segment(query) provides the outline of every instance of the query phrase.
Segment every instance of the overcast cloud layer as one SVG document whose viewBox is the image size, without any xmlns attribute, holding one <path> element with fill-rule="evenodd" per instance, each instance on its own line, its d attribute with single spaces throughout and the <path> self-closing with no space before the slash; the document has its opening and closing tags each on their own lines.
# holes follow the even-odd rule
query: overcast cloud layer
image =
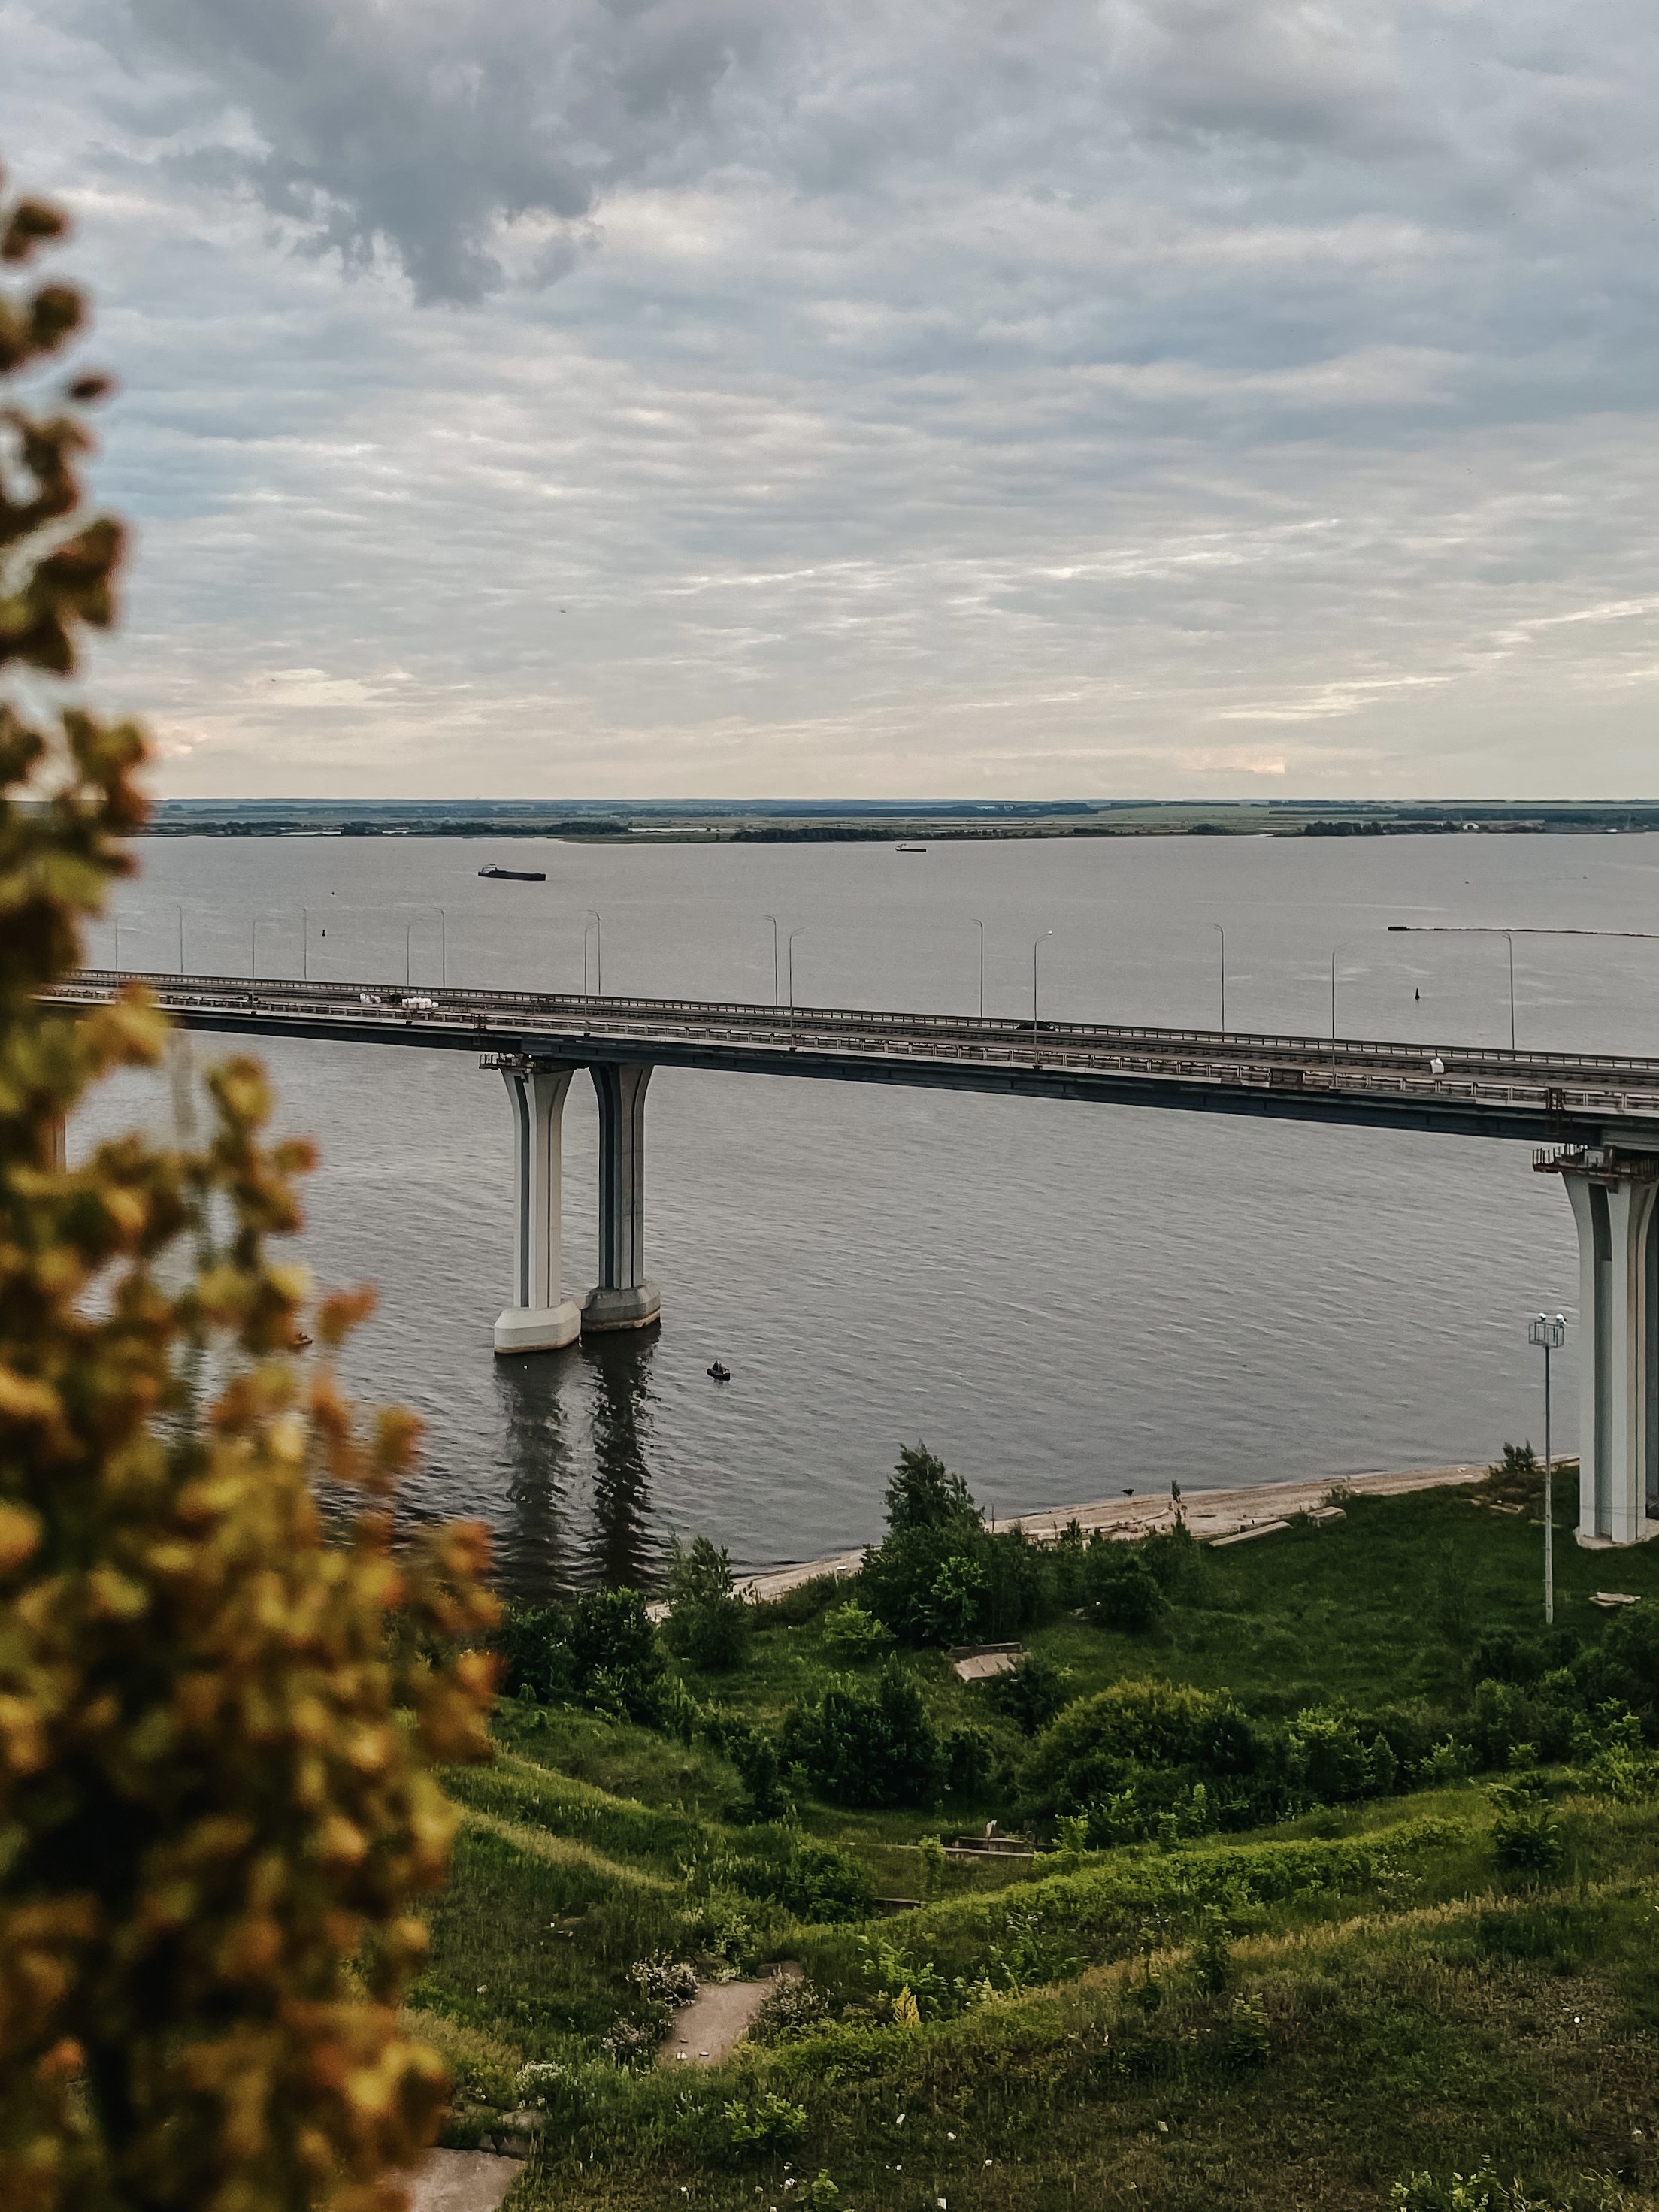
<svg viewBox="0 0 1659 2212">
<path fill-rule="evenodd" d="M 143 526 L 126 630 L 97 671 L 103 694 L 152 716 L 181 794 L 1650 794 L 1659 654 L 1654 140 L 1659 17 L 1647 0 L 0 0 L 0 142 L 15 175 L 70 203 L 101 314 L 94 354 L 120 371 L 101 489 Z"/>
</svg>

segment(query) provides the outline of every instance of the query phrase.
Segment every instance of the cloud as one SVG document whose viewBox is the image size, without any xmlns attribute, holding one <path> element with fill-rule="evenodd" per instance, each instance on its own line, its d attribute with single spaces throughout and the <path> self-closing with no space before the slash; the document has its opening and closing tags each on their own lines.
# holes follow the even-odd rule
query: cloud
<svg viewBox="0 0 1659 2212">
<path fill-rule="evenodd" d="M 111 696 L 144 704 L 179 752 L 173 788 L 620 791 L 1212 790 L 1264 775 L 1316 788 L 1559 789 L 1565 727 L 1576 775 L 1623 790 L 1644 781 L 1655 659 L 1654 179 L 1643 98 L 1659 43 L 1646 0 L 1475 8 L 1449 0 L 14 0 L 1 17 L 0 137 L 17 172 L 71 198 L 101 310 L 97 349 L 124 374 L 100 481 L 141 527 L 126 630 L 98 662 Z"/>
</svg>

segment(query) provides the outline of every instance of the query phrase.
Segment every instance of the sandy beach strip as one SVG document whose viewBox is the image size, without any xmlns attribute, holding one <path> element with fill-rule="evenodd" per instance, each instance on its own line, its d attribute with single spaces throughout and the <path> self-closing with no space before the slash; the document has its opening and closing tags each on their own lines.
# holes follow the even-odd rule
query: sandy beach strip
<svg viewBox="0 0 1659 2212">
<path fill-rule="evenodd" d="M 1261 1522 L 1277 1521 L 1322 1505 L 1334 1491 L 1350 1490 L 1368 1496 L 1395 1496 L 1440 1486 L 1480 1482 L 1486 1474 L 1486 1466 L 1464 1464 L 1436 1468 L 1320 1477 L 1308 1480 L 1182 1492 L 1181 1503 L 1192 1534 L 1201 1540 L 1237 1534 Z M 1098 1530 L 1109 1537 L 1129 1541 L 1170 1524 L 1176 1507 L 1168 1492 L 1122 1495 L 1112 1499 L 988 1521 L 988 1526 L 1005 1529 L 1018 1525 L 1036 1541 L 1053 1541 L 1073 1520 L 1087 1534 Z M 769 1571 L 750 1578 L 743 1588 L 759 1601 L 775 1599 L 820 1576 L 854 1576 L 862 1565 L 862 1548 Z"/>
</svg>

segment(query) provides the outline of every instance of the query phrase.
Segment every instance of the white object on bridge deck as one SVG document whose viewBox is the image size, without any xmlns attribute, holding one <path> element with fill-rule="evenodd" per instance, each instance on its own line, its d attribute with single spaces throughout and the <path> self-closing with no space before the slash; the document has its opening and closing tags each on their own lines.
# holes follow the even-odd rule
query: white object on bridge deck
<svg viewBox="0 0 1659 2212">
<path fill-rule="evenodd" d="M 575 1069 L 571 1065 L 527 1062 L 501 1066 L 514 1111 L 516 1180 L 514 1277 L 515 1304 L 501 1313 L 495 1324 L 494 1346 L 498 1355 L 558 1349 L 577 1340 L 582 1316 L 575 1301 L 561 1297 L 561 1196 L 562 1107 Z"/>
<path fill-rule="evenodd" d="M 1659 1534 L 1659 1242 L 1654 1232 L 1656 1183 L 1652 1158 L 1588 1147 L 1583 1154 L 1556 1164 L 1571 1203 L 1578 1234 L 1581 1275 L 1580 1508 L 1577 1541 L 1589 1548 L 1633 1544 Z"/>
<path fill-rule="evenodd" d="M 591 1065 L 599 1114 L 600 1280 L 587 1294 L 580 1310 L 583 1333 L 645 1328 L 659 1320 L 660 1303 L 657 1287 L 644 1273 L 644 1109 L 646 1092 L 653 1070 L 651 1063 L 602 1062 Z"/>
</svg>

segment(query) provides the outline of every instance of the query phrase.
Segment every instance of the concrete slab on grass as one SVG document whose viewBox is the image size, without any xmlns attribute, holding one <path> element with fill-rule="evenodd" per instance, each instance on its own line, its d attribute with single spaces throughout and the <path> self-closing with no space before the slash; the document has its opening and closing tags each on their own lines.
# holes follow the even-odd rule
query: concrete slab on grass
<svg viewBox="0 0 1659 2212">
<path fill-rule="evenodd" d="M 410 2188 L 410 2212 L 498 2212 L 509 2188 L 525 2170 L 520 2160 L 485 2152 L 436 2148 L 429 2151 L 411 2175 L 402 2177 Z"/>
</svg>

